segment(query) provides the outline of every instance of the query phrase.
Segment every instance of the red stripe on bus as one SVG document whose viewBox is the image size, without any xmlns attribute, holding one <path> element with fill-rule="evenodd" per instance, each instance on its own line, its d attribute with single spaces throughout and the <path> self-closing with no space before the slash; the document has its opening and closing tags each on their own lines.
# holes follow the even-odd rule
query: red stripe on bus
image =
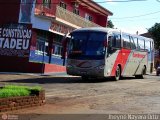
<svg viewBox="0 0 160 120">
<path fill-rule="evenodd" d="M 120 64 L 121 66 L 121 74 L 122 72 L 123 71 L 126 64 L 129 56 L 131 52 L 131 50 L 125 49 L 121 49 L 118 54 L 116 60 L 112 69 L 111 76 L 115 76 L 115 72 L 118 65 Z"/>
</svg>

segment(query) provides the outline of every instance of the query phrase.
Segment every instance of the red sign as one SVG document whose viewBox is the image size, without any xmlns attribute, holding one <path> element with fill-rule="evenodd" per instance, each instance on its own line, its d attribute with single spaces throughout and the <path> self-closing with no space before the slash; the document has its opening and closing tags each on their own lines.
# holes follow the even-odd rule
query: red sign
<svg viewBox="0 0 160 120">
<path fill-rule="evenodd" d="M 145 55 L 137 53 L 133 53 L 133 57 L 142 58 L 146 57 L 145 56 Z"/>
<path fill-rule="evenodd" d="M 75 29 L 67 27 L 66 26 L 55 23 L 52 23 L 51 27 L 50 28 L 51 30 L 65 34 L 66 34 L 71 32 Z"/>
</svg>

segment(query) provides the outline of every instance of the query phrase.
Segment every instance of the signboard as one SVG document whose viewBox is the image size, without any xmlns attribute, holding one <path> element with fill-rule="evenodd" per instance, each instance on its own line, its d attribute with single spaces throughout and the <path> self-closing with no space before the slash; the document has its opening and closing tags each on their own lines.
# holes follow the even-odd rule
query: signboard
<svg viewBox="0 0 160 120">
<path fill-rule="evenodd" d="M 0 25 L 0 55 L 7 56 L 13 56 L 24 57 L 28 57 L 29 55 L 29 50 L 30 42 L 32 34 L 32 30 L 30 26 L 29 28 L 29 25 L 17 24 L 11 24 L 7 25 L 1 27 Z"/>
<path fill-rule="evenodd" d="M 50 28 L 50 30 L 54 31 L 64 34 L 66 34 L 71 32 L 75 29 L 67 27 L 63 25 L 62 25 L 52 22 L 52 24 Z"/>
<path fill-rule="evenodd" d="M 35 1 L 36 0 L 21 0 L 20 10 L 19 19 L 19 23 L 31 23 L 31 18 L 34 13 Z"/>
</svg>

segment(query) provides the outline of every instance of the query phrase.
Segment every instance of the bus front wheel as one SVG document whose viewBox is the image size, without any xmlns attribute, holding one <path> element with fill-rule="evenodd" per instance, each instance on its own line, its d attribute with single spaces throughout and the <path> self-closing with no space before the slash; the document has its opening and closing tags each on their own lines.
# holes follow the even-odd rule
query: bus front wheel
<svg viewBox="0 0 160 120">
<path fill-rule="evenodd" d="M 88 80 L 90 78 L 87 76 L 81 76 L 82 80 Z"/>
<path fill-rule="evenodd" d="M 120 66 L 117 66 L 115 73 L 115 77 L 113 78 L 117 81 L 120 80 L 121 76 L 121 71 Z"/>
</svg>

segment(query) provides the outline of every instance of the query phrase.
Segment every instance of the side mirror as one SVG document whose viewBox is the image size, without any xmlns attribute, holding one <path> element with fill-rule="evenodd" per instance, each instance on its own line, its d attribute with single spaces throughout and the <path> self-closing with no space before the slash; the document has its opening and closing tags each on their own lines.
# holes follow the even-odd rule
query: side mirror
<svg viewBox="0 0 160 120">
<path fill-rule="evenodd" d="M 106 39 L 103 43 L 103 46 L 106 47 L 108 46 L 107 41 Z"/>
</svg>

